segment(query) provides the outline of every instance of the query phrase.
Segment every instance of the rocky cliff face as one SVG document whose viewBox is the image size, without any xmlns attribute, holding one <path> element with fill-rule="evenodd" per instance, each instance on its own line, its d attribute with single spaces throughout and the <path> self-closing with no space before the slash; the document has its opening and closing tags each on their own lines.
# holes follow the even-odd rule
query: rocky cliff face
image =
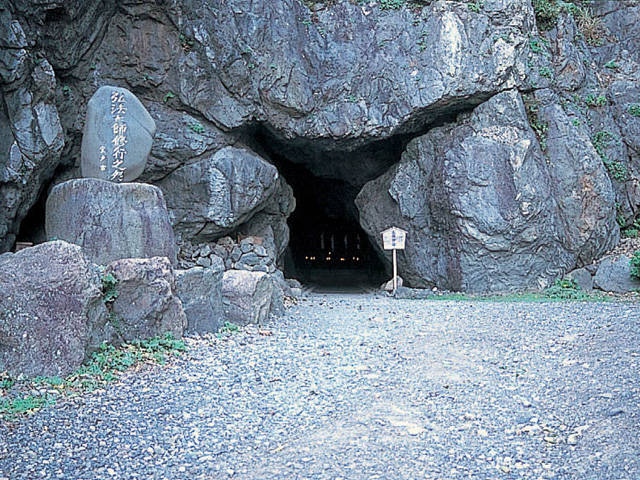
<svg viewBox="0 0 640 480">
<path fill-rule="evenodd" d="M 619 226 L 632 227 L 640 204 L 640 1 L 558 2 L 549 0 L 421 1 L 292 0 L 126 1 L 79 2 L 10 0 L 0 13 L 0 252 L 11 249 L 17 237 L 42 241 L 40 205 L 52 183 L 79 175 L 81 134 L 88 100 L 102 84 L 126 87 L 141 99 L 157 123 L 157 134 L 143 180 L 158 184 L 180 209 L 172 213 L 177 220 L 206 212 L 198 229 L 178 229 L 185 242 L 197 243 L 234 232 L 270 231 L 275 251 L 282 253 L 290 236 L 285 222 L 297 198 L 298 218 L 289 222 L 292 240 L 308 223 L 299 215 L 360 224 L 377 244 L 380 230 L 394 224 L 409 230 L 408 247 L 402 257 L 401 272 L 411 284 L 476 291 L 492 291 L 543 287 L 568 270 L 591 262 L 619 241 Z M 277 168 L 278 184 L 268 165 L 269 181 L 256 177 L 265 199 L 242 197 L 242 211 L 208 212 L 209 206 L 225 203 L 211 197 L 221 189 L 200 189 L 187 198 L 175 186 L 186 173 L 212 163 L 224 147 L 233 147 Z M 252 183 L 251 175 L 226 175 L 217 182 L 235 192 L 251 192 L 253 187 L 233 185 L 234 180 Z M 207 217 L 240 219 L 222 228 Z M 195 201 L 192 213 L 183 210 Z"/>
</svg>

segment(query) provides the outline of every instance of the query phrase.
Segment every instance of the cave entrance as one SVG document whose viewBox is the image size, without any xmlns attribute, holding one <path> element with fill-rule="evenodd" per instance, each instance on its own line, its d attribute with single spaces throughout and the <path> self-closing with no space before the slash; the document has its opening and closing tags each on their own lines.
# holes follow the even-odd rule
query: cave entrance
<svg viewBox="0 0 640 480">
<path fill-rule="evenodd" d="M 305 285 L 321 291 L 364 291 L 378 287 L 392 275 L 382 253 L 373 246 L 368 236 L 361 227 L 355 199 L 364 184 L 382 174 L 399 158 L 402 147 L 398 141 L 388 140 L 382 143 L 348 150 L 333 150 L 309 143 L 297 145 L 279 140 L 275 135 L 263 130 L 254 134 L 260 146 L 273 162 L 292 189 L 296 202 L 296 208 L 289 218 L 290 240 L 284 263 L 284 273 L 289 278 L 296 278 Z"/>
<path fill-rule="evenodd" d="M 366 289 L 378 287 L 386 278 L 385 267 L 367 236 L 358 223 L 358 216 L 354 201 L 359 190 L 341 180 L 318 178 L 301 168 L 287 168 L 283 174 L 293 189 L 296 200 L 296 208 L 289 219 L 290 237 L 289 248 L 285 264 L 285 275 L 299 280 L 304 284 L 320 290 L 330 291 L 334 289 Z"/>
</svg>

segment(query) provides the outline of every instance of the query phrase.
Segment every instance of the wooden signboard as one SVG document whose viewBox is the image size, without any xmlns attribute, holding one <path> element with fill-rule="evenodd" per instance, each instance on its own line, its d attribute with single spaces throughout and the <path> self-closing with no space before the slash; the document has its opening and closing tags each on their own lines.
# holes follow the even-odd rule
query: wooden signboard
<svg viewBox="0 0 640 480">
<path fill-rule="evenodd" d="M 387 229 L 382 232 L 383 240 L 383 248 L 386 250 L 392 250 L 399 249 L 401 250 L 405 248 L 405 241 L 407 232 L 397 227 L 392 227 Z"/>
<path fill-rule="evenodd" d="M 383 248 L 386 250 L 392 250 L 393 254 L 393 294 L 395 295 L 397 288 L 397 259 L 396 250 L 401 250 L 405 249 L 405 244 L 407 231 L 404 230 L 397 227 L 392 227 L 382 231 L 383 243 Z"/>
</svg>

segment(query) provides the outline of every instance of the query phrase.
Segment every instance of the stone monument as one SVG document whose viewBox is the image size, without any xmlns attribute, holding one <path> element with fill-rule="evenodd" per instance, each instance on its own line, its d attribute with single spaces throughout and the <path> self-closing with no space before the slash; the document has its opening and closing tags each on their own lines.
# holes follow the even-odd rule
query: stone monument
<svg viewBox="0 0 640 480">
<path fill-rule="evenodd" d="M 151 147 L 156 128 L 154 121 L 139 100 L 127 89 L 111 86 L 105 86 L 98 89 L 89 102 L 82 144 L 81 161 L 82 175 L 89 178 L 74 179 L 55 186 L 50 193 L 46 206 L 46 230 L 48 238 L 62 240 L 82 246 L 90 261 L 104 265 L 115 260 L 133 258 L 167 257 L 172 264 L 176 263 L 175 239 L 162 191 L 157 186 L 132 182 L 143 172 Z"/>
<path fill-rule="evenodd" d="M 142 174 L 151 148 L 156 128 L 154 120 L 139 100 L 128 89 L 111 86 L 103 86 L 98 89 L 88 103 L 81 150 L 81 171 L 83 177 L 101 179 L 119 183 L 134 181 Z"/>
</svg>

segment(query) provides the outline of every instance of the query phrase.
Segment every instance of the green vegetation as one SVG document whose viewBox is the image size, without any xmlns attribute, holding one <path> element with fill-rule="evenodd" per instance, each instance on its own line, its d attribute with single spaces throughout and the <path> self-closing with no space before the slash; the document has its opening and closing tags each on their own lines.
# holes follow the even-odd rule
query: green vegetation
<svg viewBox="0 0 640 480">
<path fill-rule="evenodd" d="M 592 138 L 592 144 L 601 158 L 611 177 L 618 181 L 623 182 L 628 179 L 628 171 L 626 165 L 622 162 L 610 159 L 607 154 L 606 150 L 610 143 L 616 140 L 616 137 L 611 132 L 605 131 L 597 131 Z"/>
<path fill-rule="evenodd" d="M 64 379 L 59 377 L 36 377 L 30 380 L 13 379 L 4 374 L 0 374 L 0 418 L 11 420 L 19 415 L 31 413 L 54 403 L 57 396 L 64 395 L 77 395 L 100 388 L 117 379 L 119 374 L 134 366 L 146 363 L 164 364 L 169 356 L 177 356 L 186 350 L 185 342 L 176 339 L 170 334 L 148 340 L 136 341 L 117 347 L 103 343 L 92 356 L 90 361 Z M 38 394 L 32 394 L 33 390 L 38 390 Z"/>
<path fill-rule="evenodd" d="M 227 321 L 226 320 L 220 330 L 221 333 L 235 333 L 239 331 L 240 327 L 236 324 L 232 322 Z"/>
<path fill-rule="evenodd" d="M 551 79 L 553 76 L 553 71 L 551 68 L 544 66 L 539 69 L 540 76 Z"/>
<path fill-rule="evenodd" d="M 194 40 L 190 37 L 183 33 L 179 33 L 179 40 L 180 44 L 183 49 L 184 52 L 186 53 L 190 52 L 194 45 Z"/>
<path fill-rule="evenodd" d="M 538 115 L 539 113 L 539 107 L 536 101 L 529 97 L 530 98 L 525 98 L 525 107 L 529 123 L 536 135 L 543 151 L 546 151 L 547 147 L 547 141 L 548 123 L 541 120 Z"/>
<path fill-rule="evenodd" d="M 573 280 L 568 279 L 566 280 L 557 280 L 554 285 L 541 292 L 532 292 L 501 294 L 469 294 L 457 292 L 445 293 L 438 293 L 425 297 L 419 297 L 414 300 L 441 301 L 467 301 L 490 302 L 538 302 L 561 301 L 607 301 L 612 298 L 598 293 L 588 293 L 579 289 Z M 406 298 L 406 300 L 411 300 L 411 298 Z"/>
<path fill-rule="evenodd" d="M 604 64 L 604 67 L 610 69 L 614 70 L 618 70 L 619 69 L 619 65 L 613 60 L 610 61 Z"/>
<path fill-rule="evenodd" d="M 116 287 L 117 287 L 118 281 L 115 276 L 111 273 L 101 275 L 102 291 L 102 295 L 104 303 L 107 304 L 112 303 L 117 298 L 119 294 Z"/>
<path fill-rule="evenodd" d="M 198 134 L 201 134 L 205 132 L 205 128 L 201 123 L 196 121 L 193 121 L 188 123 L 188 127 L 194 132 Z"/>
<path fill-rule="evenodd" d="M 394 9 L 398 9 L 405 5 L 405 0 L 380 0 L 380 8 L 384 10 Z"/>
<path fill-rule="evenodd" d="M 561 300 L 585 300 L 591 298 L 588 294 L 581 290 L 574 279 L 560 279 L 555 281 L 554 285 L 548 288 L 544 292 L 544 296 L 550 299 Z"/>
<path fill-rule="evenodd" d="M 546 39 L 539 37 L 531 37 L 529 40 L 529 46 L 532 52 L 537 54 L 542 53 L 546 50 L 545 49 L 549 47 L 549 43 Z"/>
<path fill-rule="evenodd" d="M 634 115 L 632 116 L 640 117 L 640 104 L 638 103 L 634 103 L 629 106 L 627 110 L 629 114 Z"/>
<path fill-rule="evenodd" d="M 621 225 L 621 233 L 624 238 L 637 238 L 640 233 L 640 219 L 635 219 L 631 225 L 625 228 L 624 221 L 624 216 L 623 219 L 623 225 Z"/>
<path fill-rule="evenodd" d="M 479 13 L 480 11 L 484 6 L 484 1 L 470 1 L 472 2 L 468 2 L 468 6 L 469 10 L 475 13 Z"/>
<path fill-rule="evenodd" d="M 557 24 L 558 18 L 561 14 L 566 13 L 573 16 L 580 32 L 582 36 L 589 45 L 597 46 L 602 44 L 606 35 L 606 30 L 600 18 L 594 16 L 589 4 L 592 3 L 588 0 L 533 0 L 533 6 L 536 20 L 540 30 L 545 31 L 552 30 Z"/>
<path fill-rule="evenodd" d="M 630 273 L 631 277 L 640 280 L 640 250 L 636 250 L 633 254 L 632 258 L 630 260 Z"/>
<path fill-rule="evenodd" d="M 174 93 L 171 91 L 170 91 L 166 93 L 163 98 L 163 102 L 166 103 L 170 100 L 176 97 L 175 93 Z"/>
<path fill-rule="evenodd" d="M 588 94 L 585 98 L 584 100 L 587 105 L 591 107 L 600 107 L 604 106 L 608 104 L 607 98 L 603 95 Z"/>
<path fill-rule="evenodd" d="M 562 11 L 562 9 L 556 0 L 533 0 L 533 5 L 534 11 L 539 28 L 544 31 L 552 29 L 556 25 L 558 17 Z"/>
<path fill-rule="evenodd" d="M 626 221 L 625 216 L 623 212 L 622 207 L 618 202 L 615 202 L 616 216 L 616 221 L 620 228 L 622 228 L 626 225 Z"/>
</svg>

